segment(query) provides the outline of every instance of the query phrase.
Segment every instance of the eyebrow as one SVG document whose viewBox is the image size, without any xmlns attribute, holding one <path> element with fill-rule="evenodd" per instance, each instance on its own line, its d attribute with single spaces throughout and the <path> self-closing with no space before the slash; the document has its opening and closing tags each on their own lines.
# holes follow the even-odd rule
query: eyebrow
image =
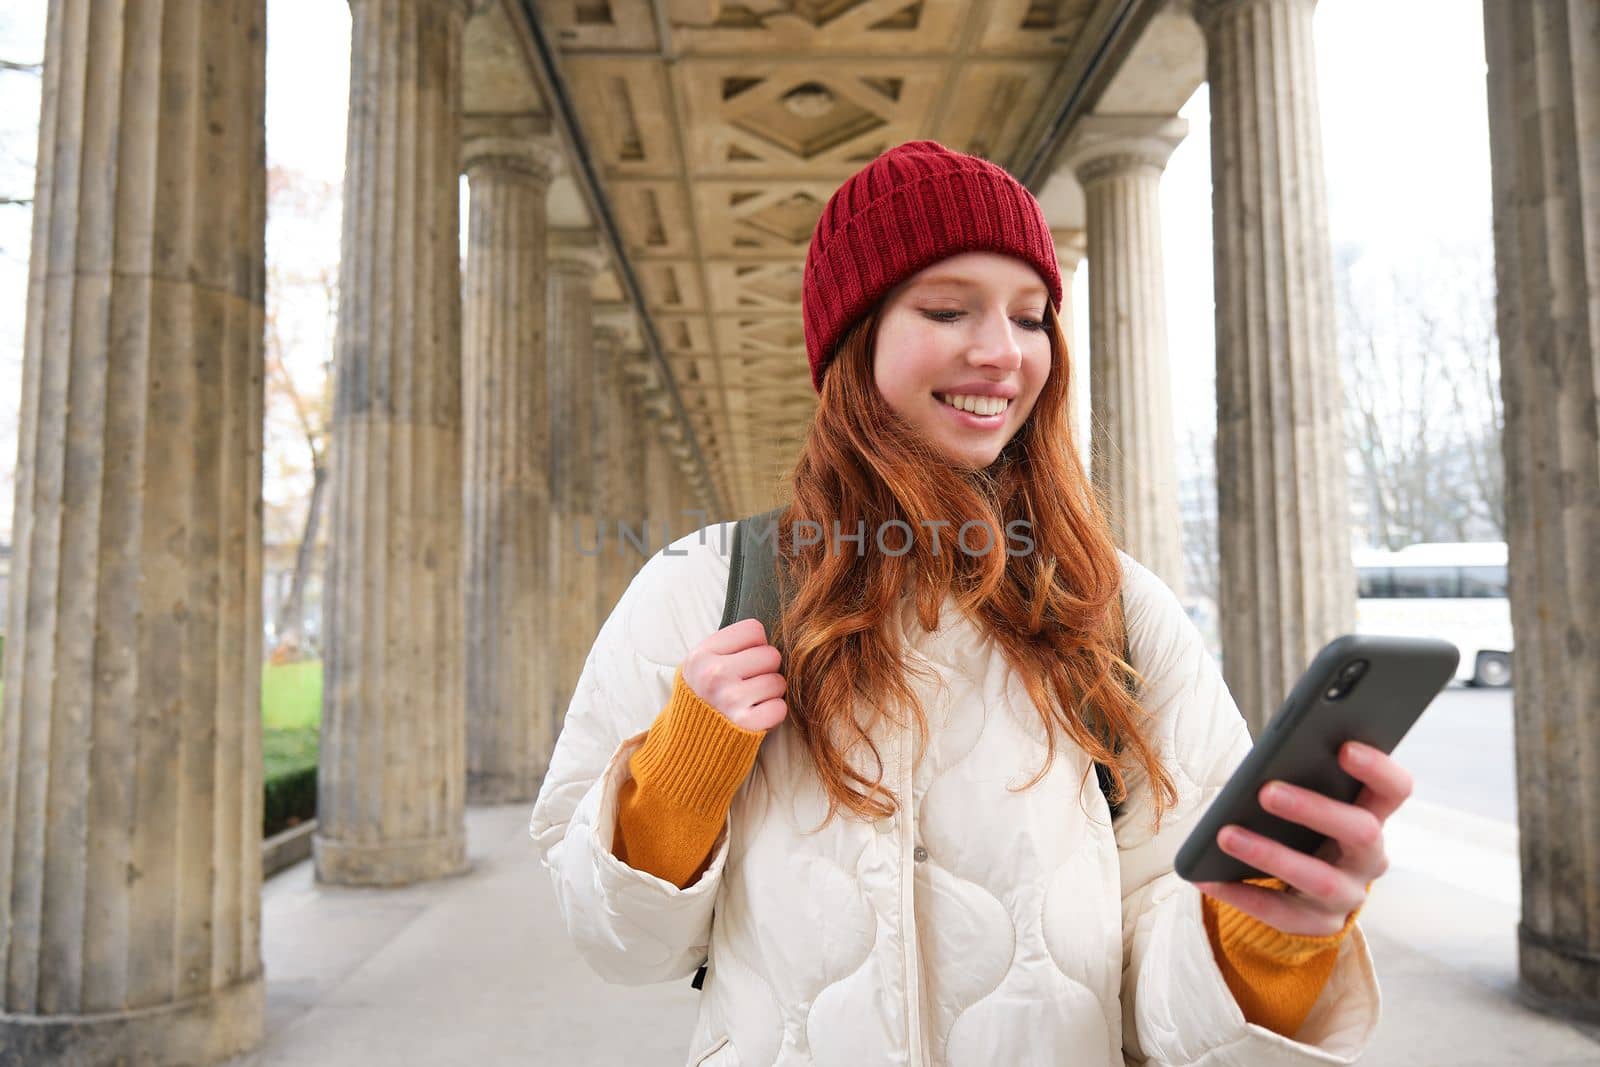
<svg viewBox="0 0 1600 1067">
<path fill-rule="evenodd" d="M 917 282 L 917 287 L 936 285 L 941 284 L 970 289 L 979 287 L 978 283 L 964 276 L 948 274 L 927 276 Z M 1036 284 L 1025 287 L 1019 295 L 1043 297 L 1047 296 L 1048 292 L 1045 286 L 1041 284 Z"/>
</svg>

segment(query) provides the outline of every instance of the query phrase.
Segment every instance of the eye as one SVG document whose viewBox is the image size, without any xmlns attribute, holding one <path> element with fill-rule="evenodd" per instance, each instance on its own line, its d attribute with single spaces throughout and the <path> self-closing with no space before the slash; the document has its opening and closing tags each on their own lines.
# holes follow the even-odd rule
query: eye
<svg viewBox="0 0 1600 1067">
<path fill-rule="evenodd" d="M 967 313 L 953 310 L 923 310 L 922 314 L 936 322 L 953 322 Z M 1046 321 L 1041 318 L 1019 318 L 1015 322 L 1025 330 L 1043 330 Z M 949 318 L 942 318 L 942 315 L 949 315 Z"/>
</svg>

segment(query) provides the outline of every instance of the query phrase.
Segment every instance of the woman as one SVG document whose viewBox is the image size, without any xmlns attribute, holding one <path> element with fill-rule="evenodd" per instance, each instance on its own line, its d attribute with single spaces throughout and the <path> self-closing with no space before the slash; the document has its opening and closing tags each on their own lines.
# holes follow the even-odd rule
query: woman
<svg viewBox="0 0 1600 1067">
<path fill-rule="evenodd" d="M 1073 446 L 1060 278 L 1048 229 L 1036 200 L 999 167 L 922 140 L 887 151 L 841 185 L 819 217 L 805 267 L 803 305 L 809 362 L 820 402 L 778 531 L 785 606 L 772 644 L 757 619 L 718 629 L 729 572 L 727 523 L 683 537 L 646 563 L 601 629 L 578 683 L 529 827 L 553 876 L 563 917 L 583 956 L 608 980 L 637 984 L 684 977 L 709 960 L 688 1064 L 1318 1064 L 1354 1062 L 1378 1020 L 1379 990 L 1355 916 L 1385 865 L 1381 824 L 1410 791 L 1407 773 L 1381 752 L 1351 749 L 1340 760 L 1366 787 L 1355 805 L 1288 787 L 1267 809 L 1331 835 L 1316 857 L 1224 831 L 1221 847 L 1280 878 L 1196 888 L 1171 870 L 1176 847 L 1252 745 L 1243 720 L 1194 628 L 1162 581 L 1115 548 Z M 1115 820 L 1092 769 L 1109 769 Z"/>
</svg>

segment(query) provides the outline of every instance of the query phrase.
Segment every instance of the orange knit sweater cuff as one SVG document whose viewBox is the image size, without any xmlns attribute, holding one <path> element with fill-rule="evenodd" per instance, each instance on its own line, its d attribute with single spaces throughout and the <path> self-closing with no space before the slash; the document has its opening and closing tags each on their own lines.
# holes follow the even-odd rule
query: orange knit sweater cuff
<svg viewBox="0 0 1600 1067">
<path fill-rule="evenodd" d="M 711 856 L 734 795 L 751 770 L 765 732 L 741 729 L 696 694 L 684 680 L 678 668 L 669 702 L 649 729 L 645 740 L 629 759 L 630 778 L 620 787 L 612 851 L 620 861 L 686 889 L 698 879 Z"/>
<path fill-rule="evenodd" d="M 675 673 L 672 695 L 667 706 L 651 727 L 646 740 L 630 759 L 630 770 L 639 784 L 665 802 L 700 818 L 722 821 L 735 793 L 750 771 L 765 732 L 745 730 L 700 698 L 684 680 L 680 666 Z"/>
<path fill-rule="evenodd" d="M 1360 907 L 1350 913 L 1341 929 L 1329 935 L 1301 935 L 1286 933 L 1220 900 L 1202 895 L 1204 923 L 1223 977 L 1248 1021 L 1289 1037 L 1299 1029 L 1320 995 L 1337 962 L 1340 945 L 1354 926 Z M 1246 883 L 1283 892 L 1289 887 L 1279 878 L 1246 879 Z"/>
</svg>

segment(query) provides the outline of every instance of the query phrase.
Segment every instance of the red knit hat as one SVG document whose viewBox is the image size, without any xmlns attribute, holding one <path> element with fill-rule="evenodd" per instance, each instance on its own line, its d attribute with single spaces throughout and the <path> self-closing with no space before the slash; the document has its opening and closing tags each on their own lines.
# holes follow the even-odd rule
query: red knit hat
<svg viewBox="0 0 1600 1067">
<path fill-rule="evenodd" d="M 820 393 L 823 373 L 842 334 L 893 287 L 936 261 L 964 252 L 991 251 L 1013 255 L 1035 267 L 1047 285 L 1053 306 L 1061 308 L 1062 286 L 1052 237 L 1040 206 L 1032 194 L 1001 167 L 983 159 L 948 149 L 933 140 L 907 142 L 884 153 L 842 183 L 826 204 L 813 232 L 803 273 L 802 306 L 805 339 L 814 387 Z"/>
</svg>

